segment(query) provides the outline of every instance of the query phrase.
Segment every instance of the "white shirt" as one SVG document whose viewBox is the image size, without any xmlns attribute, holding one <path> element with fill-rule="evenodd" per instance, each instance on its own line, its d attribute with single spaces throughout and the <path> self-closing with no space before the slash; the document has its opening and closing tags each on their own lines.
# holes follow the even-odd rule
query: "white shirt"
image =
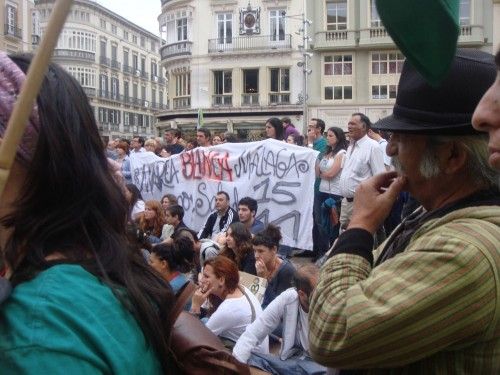
<svg viewBox="0 0 500 375">
<path fill-rule="evenodd" d="M 299 311 L 298 325 L 296 333 L 296 342 L 305 350 L 303 351 L 309 352 L 309 344 L 308 335 L 309 331 L 308 314 L 300 306 Z"/>
<path fill-rule="evenodd" d="M 214 334 L 231 340 L 236 342 L 245 331 L 248 325 L 252 324 L 252 312 L 250 304 L 244 294 L 240 297 L 236 298 L 226 298 L 208 320 L 206 325 Z M 255 315 L 257 319 L 263 311 L 260 304 L 252 292 L 243 287 L 255 310 Z M 268 353 L 268 337 L 258 346 L 258 351 L 264 353 Z"/>
<path fill-rule="evenodd" d="M 349 146 L 343 161 L 342 171 L 340 179 L 340 191 L 342 196 L 348 198 L 353 198 L 355 190 L 361 182 L 375 175 L 386 171 L 384 164 L 382 151 L 378 143 L 366 135 Z"/>
<path fill-rule="evenodd" d="M 386 154 L 386 149 L 388 142 L 388 141 L 383 138 L 378 141 L 378 142 L 383 154 L 383 156 L 384 164 L 389 167 L 392 165 L 392 161 L 390 156 Z"/>
<path fill-rule="evenodd" d="M 145 207 L 145 202 L 142 200 L 138 200 L 133 207 L 132 210 L 131 214 L 132 220 L 136 220 L 143 211 L 144 213 Z"/>
<path fill-rule="evenodd" d="M 330 194 L 341 195 L 340 190 L 340 181 L 341 171 L 335 176 L 330 179 L 325 179 L 321 178 L 319 189 L 320 192 L 328 193 Z M 346 150 L 341 150 L 332 158 L 325 158 L 321 159 L 319 166 L 321 172 L 328 171 L 332 167 L 334 163 L 337 158 L 345 156 Z"/>
<path fill-rule="evenodd" d="M 139 153 L 146 152 L 145 148 L 143 147 L 141 147 L 139 151 L 134 150 L 136 149 L 132 149 L 131 148 L 130 153 Z"/>
</svg>

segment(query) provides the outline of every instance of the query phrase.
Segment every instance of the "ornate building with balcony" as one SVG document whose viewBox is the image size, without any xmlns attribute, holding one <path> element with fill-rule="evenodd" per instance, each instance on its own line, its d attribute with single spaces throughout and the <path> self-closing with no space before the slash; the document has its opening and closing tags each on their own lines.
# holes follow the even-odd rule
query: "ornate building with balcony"
<svg viewBox="0 0 500 375">
<path fill-rule="evenodd" d="M 308 86 L 308 116 L 322 118 L 328 126 L 338 126 L 345 129 L 351 114 L 355 112 L 366 113 L 374 121 L 391 114 L 397 91 L 397 87 L 404 57 L 393 42 L 384 27 L 377 12 L 374 0 L 318 0 L 307 2 L 307 15 L 313 22 L 311 35 L 313 42 L 312 74 Z M 494 25 L 499 23 L 493 21 L 493 4 L 491 0 L 460 0 L 460 34 L 458 42 L 459 47 L 480 49 L 494 54 L 499 46 L 492 43 L 494 39 Z"/>
<path fill-rule="evenodd" d="M 33 31 L 35 26 L 33 21 L 32 14 L 34 11 L 34 4 L 32 0 L 0 0 L 0 29 L 0 50 L 4 51 L 8 53 L 12 53 L 32 51 L 33 47 L 32 40 Z"/>
<path fill-rule="evenodd" d="M 156 135 L 155 114 L 167 108 L 167 94 L 164 70 L 161 66 L 159 53 L 160 41 L 159 37 L 132 23 L 119 15 L 92 1 L 86 0 L 75 0 L 54 52 L 54 61 L 60 64 L 78 80 L 87 94 L 94 111 L 101 134 L 106 138 L 124 137 L 129 138 L 135 135 L 146 137 Z M 54 0 L 35 0 L 35 17 L 38 27 L 37 35 L 42 36 L 55 2 Z"/>
<path fill-rule="evenodd" d="M 304 58 L 298 46 L 302 41 L 299 30 L 302 25 L 303 0 L 208 0 L 200 1 L 178 0 L 161 0 L 162 12 L 158 18 L 162 42 L 160 49 L 161 63 L 168 73 L 169 109 L 158 113 L 159 130 L 173 128 L 188 130 L 196 129 L 198 109 L 203 109 L 204 126 L 216 132 L 231 131 L 244 136 L 250 130 L 263 130 L 267 118 L 287 116 L 300 126 L 302 119 L 302 106 L 300 102 L 302 87 L 303 69 L 296 64 Z"/>
</svg>

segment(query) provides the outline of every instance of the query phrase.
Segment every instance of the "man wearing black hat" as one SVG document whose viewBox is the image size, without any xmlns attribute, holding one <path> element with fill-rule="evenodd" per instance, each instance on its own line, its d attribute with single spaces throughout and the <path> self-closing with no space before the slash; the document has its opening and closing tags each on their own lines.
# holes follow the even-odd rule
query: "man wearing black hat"
<svg viewBox="0 0 500 375">
<path fill-rule="evenodd" d="M 309 316 L 311 354 L 318 363 L 338 369 L 361 369 L 366 372 L 422 374 L 449 373 L 500 373 L 500 194 L 498 188 L 498 173 L 487 164 L 487 138 L 475 132 L 471 125 L 472 114 L 481 97 L 495 79 L 495 66 L 491 55 L 475 50 L 458 50 L 448 75 L 438 87 L 431 87 L 407 61 L 403 67 L 393 114 L 373 126 L 393 133 L 387 149 L 397 172 L 382 173 L 360 184 L 355 194 L 353 214 L 348 228 L 339 238 L 329 259 L 322 268 L 319 284 L 312 298 Z M 396 228 L 386 242 L 372 253 L 373 235 L 388 213 L 401 190 L 409 191 L 422 205 Z"/>
</svg>

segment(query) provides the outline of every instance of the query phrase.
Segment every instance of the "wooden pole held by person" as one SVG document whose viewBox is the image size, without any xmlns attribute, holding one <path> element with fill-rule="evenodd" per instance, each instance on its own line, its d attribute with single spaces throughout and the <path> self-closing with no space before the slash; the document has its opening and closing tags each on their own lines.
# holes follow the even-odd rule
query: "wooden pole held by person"
<svg viewBox="0 0 500 375">
<path fill-rule="evenodd" d="M 50 17 L 43 37 L 27 73 L 27 77 L 22 87 L 7 126 L 4 136 L 0 145 L 0 197 L 1 197 L 9 176 L 12 165 L 15 159 L 16 151 L 19 144 L 26 129 L 26 125 L 50 62 L 57 41 L 71 7 L 73 0 L 57 0 Z"/>
</svg>

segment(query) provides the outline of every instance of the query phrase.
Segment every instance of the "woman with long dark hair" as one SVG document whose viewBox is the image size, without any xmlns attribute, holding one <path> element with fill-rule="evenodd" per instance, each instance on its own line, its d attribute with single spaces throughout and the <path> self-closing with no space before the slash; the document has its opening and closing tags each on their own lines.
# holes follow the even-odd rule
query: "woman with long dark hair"
<svg viewBox="0 0 500 375">
<path fill-rule="evenodd" d="M 251 234 L 247 227 L 242 222 L 235 222 L 230 225 L 226 233 L 226 241 L 224 249 L 220 254 L 229 258 L 237 264 L 239 270 L 245 272 L 256 275 L 255 258 L 251 242 Z"/>
<path fill-rule="evenodd" d="M 170 331 L 166 318 L 173 303 L 173 294 L 169 284 L 148 266 L 137 249 L 131 249 L 126 236 L 128 204 L 122 191 L 111 175 L 96 124 L 93 111 L 83 90 L 75 79 L 57 65 L 51 64 L 47 71 L 8 179 L 0 204 L 0 241 L 13 291 L 0 306 L 0 373 L 59 373 L 63 368 L 66 373 L 151 373 L 168 372 L 167 341 Z M 27 55 L 8 56 L 0 51 L 0 137 L 4 133 L 17 93 L 24 82 L 32 57 Z"/>
<path fill-rule="evenodd" d="M 322 235 L 327 236 L 330 243 L 334 241 L 338 236 L 340 225 L 337 221 L 340 216 L 340 209 L 342 198 L 340 190 L 340 178 L 343 160 L 348 146 L 348 142 L 342 129 L 337 127 L 330 127 L 327 131 L 327 147 L 325 153 L 316 168 L 317 175 L 320 177 L 319 198 L 322 204 L 322 211 L 326 212 L 323 216 L 323 224 L 321 227 Z M 332 218 L 331 211 L 334 208 L 334 215 Z M 334 223 L 331 222 L 332 219 L 337 219 Z M 327 215 L 328 211 L 331 215 Z"/>
<path fill-rule="evenodd" d="M 132 184 L 125 184 L 126 190 L 125 192 L 127 200 L 129 203 L 129 218 L 132 220 L 137 220 L 144 211 L 145 207 L 145 203 L 139 190 L 136 185 Z"/>
<path fill-rule="evenodd" d="M 274 117 L 267 119 L 265 126 L 266 137 L 268 138 L 272 138 L 278 140 L 283 140 L 283 136 L 284 130 L 282 122 L 279 118 Z"/>
<path fill-rule="evenodd" d="M 192 241 L 185 237 L 181 237 L 170 243 L 162 243 L 152 247 L 149 263 L 155 270 L 159 272 L 164 279 L 169 282 L 172 287 L 174 292 L 177 293 L 182 286 L 188 281 L 184 274 L 190 272 L 194 267 L 194 258 L 195 254 Z"/>
</svg>

